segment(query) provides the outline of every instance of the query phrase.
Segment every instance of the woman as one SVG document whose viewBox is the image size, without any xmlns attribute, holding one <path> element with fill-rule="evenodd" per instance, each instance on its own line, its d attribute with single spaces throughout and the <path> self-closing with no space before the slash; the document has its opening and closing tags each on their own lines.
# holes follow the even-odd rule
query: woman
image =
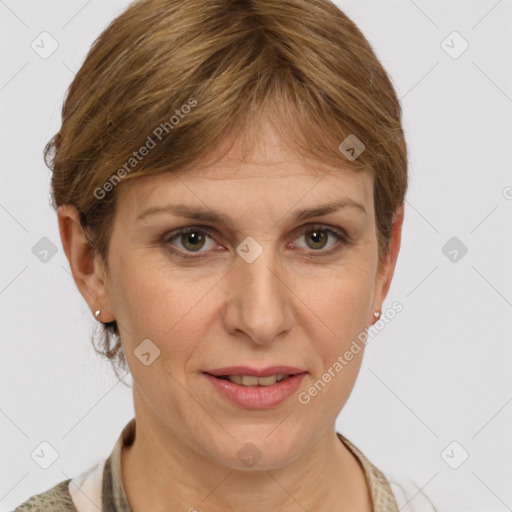
<svg viewBox="0 0 512 512">
<path fill-rule="evenodd" d="M 335 430 L 335 421 L 351 393 L 360 369 L 368 328 L 381 317 L 399 253 L 407 182 L 407 159 L 400 106 L 389 78 L 360 30 L 329 0 L 193 0 L 141 0 L 130 5 L 97 39 L 69 89 L 62 112 L 62 127 L 45 148 L 46 161 L 53 171 L 52 192 L 62 243 L 76 284 L 95 318 L 104 325 L 104 352 L 116 368 L 132 374 L 135 418 L 126 425 L 107 461 L 28 500 L 16 509 L 139 511 L 181 510 L 310 511 L 398 511 L 398 504 L 387 479 L 355 445 Z"/>
</svg>

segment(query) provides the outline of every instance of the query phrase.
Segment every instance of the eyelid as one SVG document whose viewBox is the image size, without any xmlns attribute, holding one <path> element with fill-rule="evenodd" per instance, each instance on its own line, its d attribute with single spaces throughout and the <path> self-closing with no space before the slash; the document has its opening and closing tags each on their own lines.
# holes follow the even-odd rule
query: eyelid
<svg viewBox="0 0 512 512">
<path fill-rule="evenodd" d="M 312 250 L 306 252 L 310 253 L 306 257 L 316 257 L 327 256 L 340 250 L 340 246 L 350 245 L 353 241 L 346 231 L 342 228 L 320 223 L 315 223 L 311 222 L 295 229 L 287 241 L 292 242 L 298 237 L 316 229 L 325 231 L 332 234 L 337 239 L 337 243 L 328 250 Z M 207 253 L 210 251 L 199 251 L 196 253 L 188 251 L 184 251 L 167 246 L 173 240 L 180 235 L 190 232 L 197 231 L 203 233 L 213 240 L 212 233 L 218 233 L 217 229 L 211 226 L 203 225 L 191 225 L 166 232 L 162 237 L 162 241 L 170 252 L 186 259 L 198 259 L 202 258 L 201 254 Z"/>
</svg>

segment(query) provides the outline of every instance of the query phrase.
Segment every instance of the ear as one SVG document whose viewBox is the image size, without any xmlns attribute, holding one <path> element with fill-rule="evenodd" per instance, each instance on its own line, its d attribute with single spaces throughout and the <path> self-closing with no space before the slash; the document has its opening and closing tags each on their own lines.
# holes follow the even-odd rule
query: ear
<svg viewBox="0 0 512 512">
<path fill-rule="evenodd" d="M 404 206 L 402 203 L 395 211 L 393 218 L 391 239 L 389 243 L 389 248 L 388 253 L 384 259 L 379 263 L 377 273 L 374 290 L 374 303 L 371 312 L 371 318 L 370 323 L 374 323 L 377 321 L 373 316 L 373 311 L 380 309 L 387 295 L 392 281 L 401 243 L 401 237 L 404 215 Z"/>
<path fill-rule="evenodd" d="M 80 222 L 78 211 L 73 205 L 64 205 L 59 207 L 57 211 L 60 236 L 63 248 L 69 263 L 73 278 L 81 294 L 87 303 L 94 316 L 94 312 L 99 309 L 101 313 L 96 319 L 104 323 L 115 320 L 111 306 L 110 296 L 106 284 L 106 274 L 98 256 L 94 252 L 86 237 Z"/>
</svg>

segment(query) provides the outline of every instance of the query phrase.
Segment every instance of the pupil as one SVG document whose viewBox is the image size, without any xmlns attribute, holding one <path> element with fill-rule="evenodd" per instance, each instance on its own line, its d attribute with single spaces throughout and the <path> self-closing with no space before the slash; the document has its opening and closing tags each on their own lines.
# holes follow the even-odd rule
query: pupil
<svg viewBox="0 0 512 512">
<path fill-rule="evenodd" d="M 323 238 L 324 240 L 325 238 L 325 233 L 324 233 L 321 231 L 313 231 L 309 233 L 311 233 L 311 237 L 314 239 L 314 243 L 321 243 Z"/>
<path fill-rule="evenodd" d="M 187 248 L 187 244 L 189 243 L 193 246 L 192 247 L 188 247 L 194 250 L 201 248 L 193 245 L 199 242 L 203 241 L 203 236 L 199 234 L 196 232 L 190 232 L 192 233 L 187 233 L 185 236 L 185 242 L 184 244 Z"/>
</svg>

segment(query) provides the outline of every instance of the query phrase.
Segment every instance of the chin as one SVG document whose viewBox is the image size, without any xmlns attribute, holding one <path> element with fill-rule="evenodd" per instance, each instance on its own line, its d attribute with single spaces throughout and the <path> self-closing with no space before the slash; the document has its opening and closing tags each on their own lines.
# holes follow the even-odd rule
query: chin
<svg viewBox="0 0 512 512">
<path fill-rule="evenodd" d="M 233 470 L 256 471 L 261 471 L 276 470 L 285 467 L 298 457 L 301 443 L 292 435 L 285 436 L 286 432 L 282 432 L 278 435 L 272 431 L 275 427 L 275 425 L 265 428 L 260 427 L 256 430 L 252 424 L 249 432 L 241 432 L 235 433 L 231 431 L 233 438 L 229 443 L 229 448 L 225 445 L 218 459 L 219 462 Z M 283 442 L 283 438 L 286 438 L 286 442 Z"/>
</svg>

